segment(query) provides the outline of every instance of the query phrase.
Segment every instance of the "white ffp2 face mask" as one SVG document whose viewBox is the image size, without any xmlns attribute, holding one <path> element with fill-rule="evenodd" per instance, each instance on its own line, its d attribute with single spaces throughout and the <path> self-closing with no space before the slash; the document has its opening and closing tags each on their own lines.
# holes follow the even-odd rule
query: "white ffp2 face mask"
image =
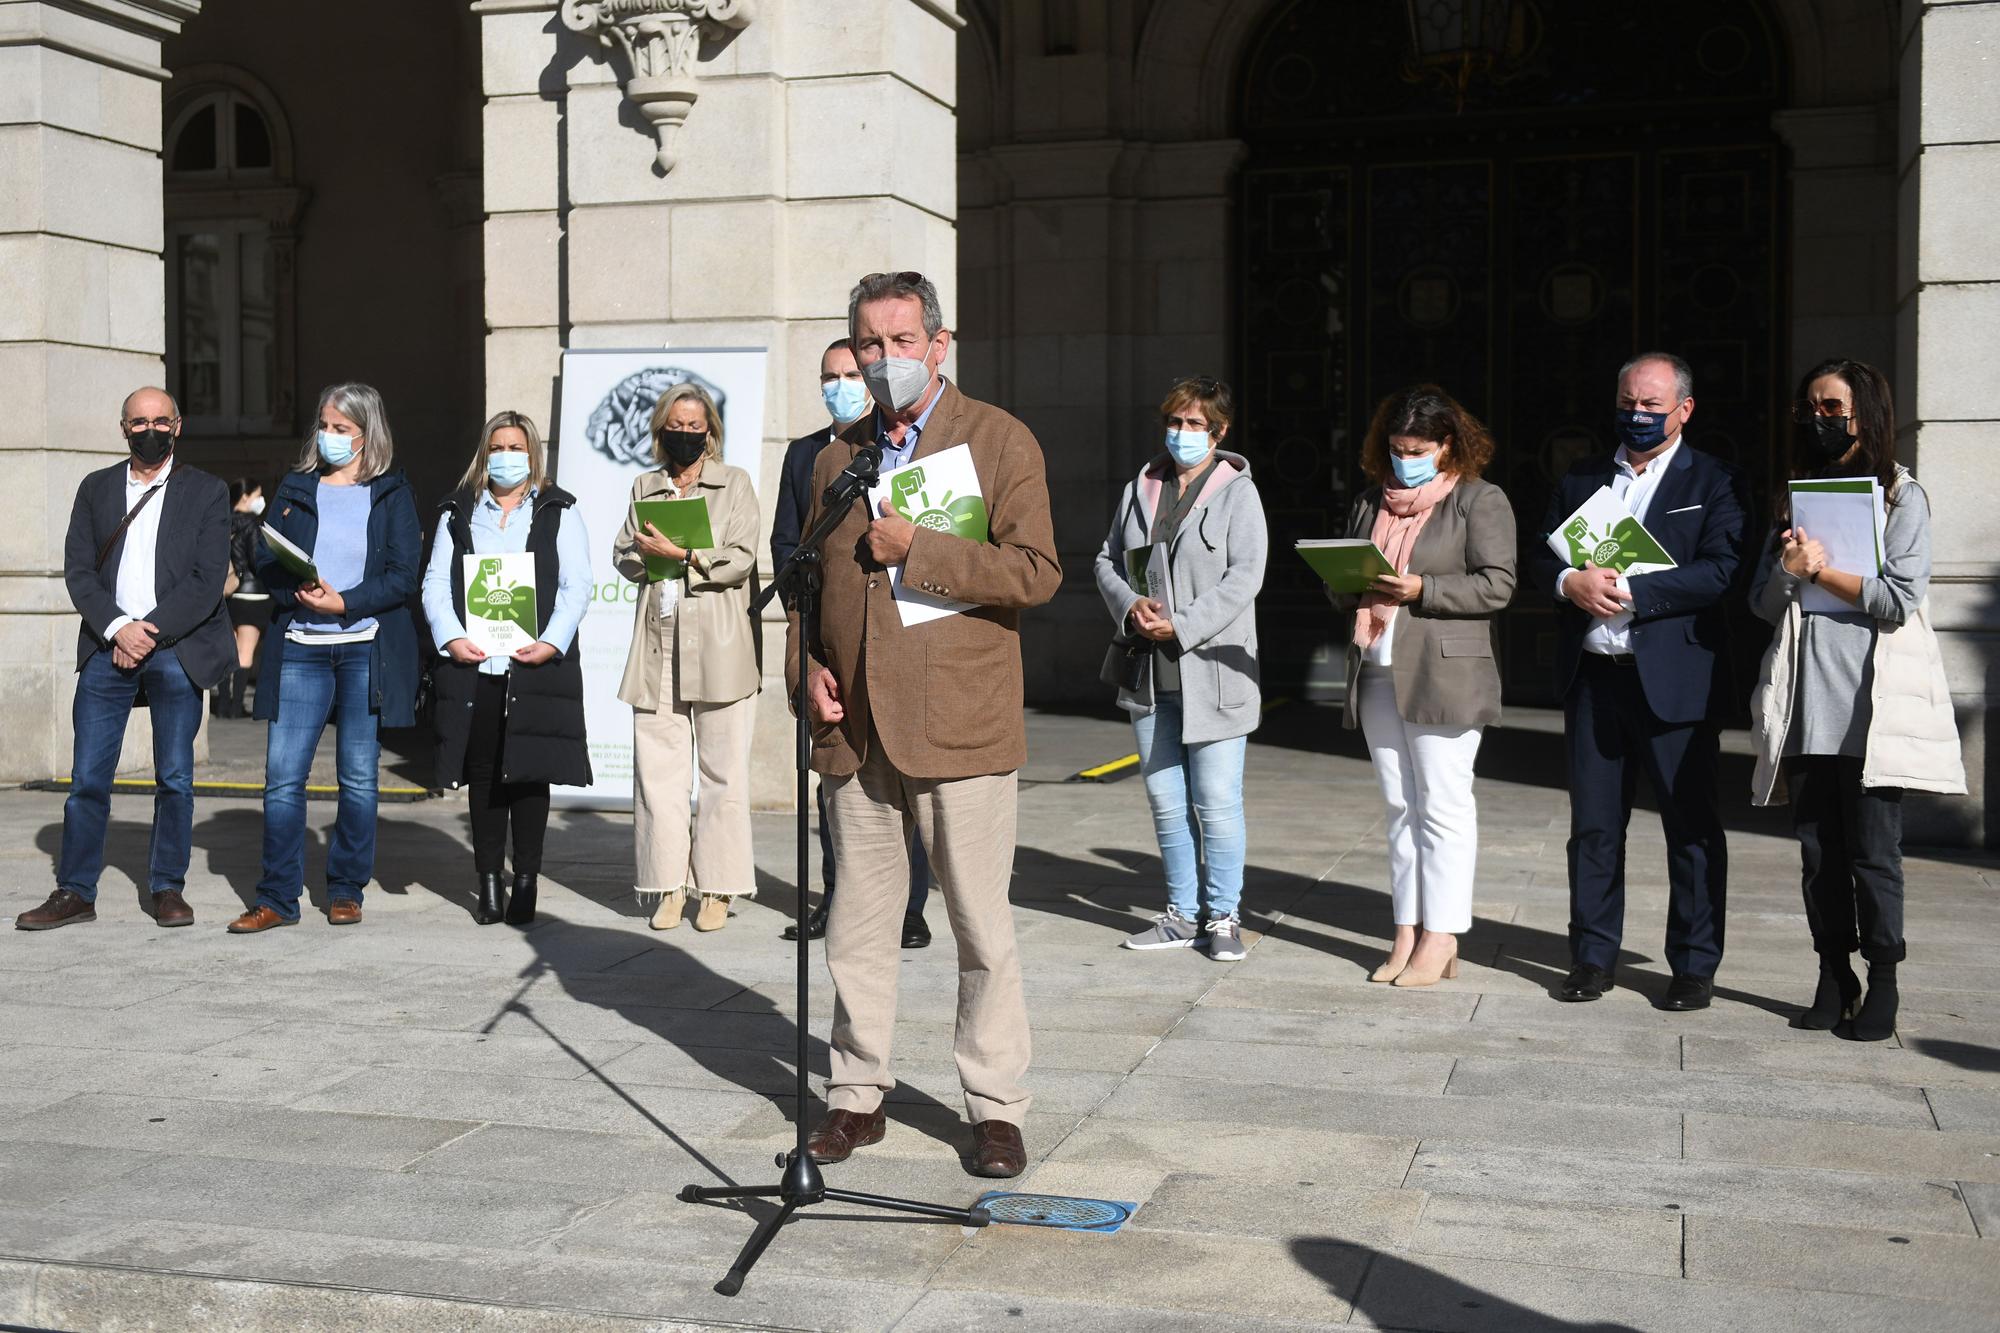
<svg viewBox="0 0 2000 1333">
<path fill-rule="evenodd" d="M 892 413 L 902 412 L 921 399 L 930 382 L 931 372 L 927 358 L 908 358 L 886 356 L 862 368 L 863 378 L 876 402 Z"/>
</svg>

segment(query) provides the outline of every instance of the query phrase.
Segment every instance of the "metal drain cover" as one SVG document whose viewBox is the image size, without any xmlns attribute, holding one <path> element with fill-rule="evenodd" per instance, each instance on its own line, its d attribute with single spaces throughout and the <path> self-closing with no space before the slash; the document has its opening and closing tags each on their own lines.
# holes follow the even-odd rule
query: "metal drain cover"
<svg viewBox="0 0 2000 1333">
<path fill-rule="evenodd" d="M 1137 1203 L 1049 1195 L 995 1191 L 981 1196 L 977 1205 L 985 1208 L 995 1224 L 1035 1226 L 1109 1234 L 1118 1231 L 1136 1210 Z"/>
</svg>

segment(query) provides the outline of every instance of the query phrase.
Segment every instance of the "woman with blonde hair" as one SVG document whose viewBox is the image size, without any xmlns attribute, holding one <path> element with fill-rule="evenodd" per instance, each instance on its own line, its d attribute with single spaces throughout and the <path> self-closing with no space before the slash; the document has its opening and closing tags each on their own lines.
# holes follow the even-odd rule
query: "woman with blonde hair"
<svg viewBox="0 0 2000 1333">
<path fill-rule="evenodd" d="M 532 419 L 507 410 L 489 419 L 457 491 L 443 502 L 423 586 L 423 604 L 440 660 L 435 666 L 438 787 L 468 788 L 477 892 L 474 921 L 525 926 L 533 923 L 552 785 L 591 786 L 577 631 L 593 596 L 587 534 L 572 495 L 551 483 L 544 443 Z M 505 655 L 488 655 L 467 633 L 468 558 L 521 555 L 532 570 L 534 640 Z M 510 823 L 514 858 L 510 893 L 502 876 Z"/>
<path fill-rule="evenodd" d="M 310 560 L 310 573 L 281 560 L 264 542 L 257 569 L 274 608 L 253 715 L 269 721 L 262 868 L 255 903 L 228 928 L 237 934 L 297 924 L 304 890 L 305 785 L 319 740 L 330 718 L 337 723 L 338 808 L 327 859 L 327 917 L 332 926 L 359 923 L 364 886 L 373 878 L 380 728 L 413 726 L 419 655 L 408 600 L 417 587 L 422 540 L 411 487 L 401 471 L 392 469 L 394 440 L 380 394 L 369 385 L 347 382 L 321 393 L 313 432 L 273 497 L 266 524 Z"/>
<path fill-rule="evenodd" d="M 730 898 L 755 894 L 748 792 L 754 697 L 760 682 L 747 589 L 759 540 L 757 503 L 749 474 L 722 461 L 723 425 L 714 401 L 699 385 L 684 382 L 664 393 L 650 420 L 656 468 L 635 479 L 627 519 L 614 547 L 614 562 L 621 576 L 640 587 L 632 641 L 618 697 L 634 709 L 633 761 L 636 892 L 659 901 L 650 924 L 661 931 L 679 926 L 690 894 L 700 895 L 694 928 L 707 932 L 726 925 Z M 698 497 L 705 501 L 713 546 L 689 551 L 638 516 L 637 502 Z M 648 572 L 647 558 L 669 561 L 664 578 Z M 701 781 L 698 799 L 690 797 L 697 762 Z"/>
<path fill-rule="evenodd" d="M 1393 951 L 1369 979 L 1406 988 L 1428 986 L 1457 975 L 1457 937 L 1471 926 L 1478 830 L 1472 771 L 1484 727 L 1500 716 L 1500 680 L 1493 649 L 1493 621 L 1512 596 L 1516 578 L 1516 528 L 1511 506 L 1500 488 L 1479 478 L 1493 455 L 1493 440 L 1479 420 L 1436 385 L 1419 384 L 1391 395 L 1379 405 L 1362 448 L 1361 467 L 1374 484 L 1356 498 L 1346 536 L 1371 539 L 1395 567 L 1359 599 L 1334 599 L 1354 614 L 1348 651 L 1345 727 L 1363 729 L 1388 810 L 1389 863 L 1394 931 Z"/>
</svg>

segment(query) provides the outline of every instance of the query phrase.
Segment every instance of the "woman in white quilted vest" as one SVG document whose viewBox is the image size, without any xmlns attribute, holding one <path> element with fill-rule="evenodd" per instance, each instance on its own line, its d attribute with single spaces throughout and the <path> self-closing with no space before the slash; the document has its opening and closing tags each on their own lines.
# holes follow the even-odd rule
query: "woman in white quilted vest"
<svg viewBox="0 0 2000 1333">
<path fill-rule="evenodd" d="M 1903 957 L 1902 797 L 1907 790 L 1962 794 L 1966 788 L 1951 699 L 1925 600 L 1932 567 L 1928 497 L 1909 471 L 1896 463 L 1891 389 L 1881 372 L 1863 363 L 1835 358 L 1806 372 L 1795 405 L 1790 475 L 1795 479 L 1874 478 L 1887 503 L 1878 571 L 1839 568 L 1809 528 L 1792 522 L 1788 493 L 1752 584 L 1751 608 L 1777 627 L 1752 703 L 1757 757 L 1752 796 L 1760 806 L 1790 800 L 1801 849 L 1805 908 L 1820 969 L 1815 999 L 1791 1024 L 1862 1041 L 1885 1040 L 1895 1031 L 1898 1003 L 1896 968 Z M 1849 957 L 1858 951 L 1869 967 L 1865 996 Z"/>
</svg>

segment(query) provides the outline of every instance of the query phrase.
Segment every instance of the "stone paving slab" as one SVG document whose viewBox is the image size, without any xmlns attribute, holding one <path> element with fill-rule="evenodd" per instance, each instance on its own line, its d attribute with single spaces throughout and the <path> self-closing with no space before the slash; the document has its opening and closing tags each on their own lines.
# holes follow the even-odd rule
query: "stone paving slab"
<svg viewBox="0 0 2000 1333">
<path fill-rule="evenodd" d="M 315 914 L 298 928 L 242 940 L 221 932 L 255 875 L 255 804 L 204 800 L 189 891 L 199 922 L 184 932 L 153 928 L 125 871 L 143 853 L 143 825 L 121 814 L 99 922 L 45 935 L 0 934 L 0 1321 L 61 1328 L 208 1326 L 187 1311 L 220 1311 L 244 1329 L 1019 1328 L 1772 1329 L 1991 1328 L 2000 1231 L 1999 891 L 1979 866 L 1909 855 L 1911 959 L 1897 1040 L 1867 1047 L 1785 1027 L 1813 985 L 1792 842 L 1779 821 L 1733 809 L 1731 948 L 1713 1010 L 1677 1016 L 1650 1007 L 1668 980 L 1658 943 L 1667 886 L 1657 820 L 1635 820 L 1624 984 L 1599 1005 L 1561 1006 L 1545 993 L 1566 969 L 1565 802 L 1529 764 L 1482 783 L 1482 880 L 1459 979 L 1417 992 L 1367 983 L 1389 935 L 1381 808 L 1351 736 L 1315 750 L 1316 725 L 1275 724 L 1250 747 L 1245 961 L 1131 953 L 1116 945 L 1160 908 L 1158 859 L 1140 784 L 1062 784 L 1062 776 L 1131 748 L 1121 718 L 1034 717 L 1013 894 L 1037 1051 L 1022 1189 L 1130 1201 L 1139 1211 L 1117 1236 L 813 1216 L 786 1229 L 739 1299 L 710 1290 L 768 1205 L 696 1206 L 675 1197 L 687 1183 L 772 1184 L 796 1111 L 788 820 L 756 816 L 761 892 L 718 933 L 653 932 L 629 889 L 630 821 L 590 811 L 557 812 L 539 922 L 528 932 L 473 925 L 462 801 L 384 809 L 381 872 L 361 928 L 332 930 Z M 995 1183 L 973 1178 L 951 1047 L 957 959 L 937 901 L 934 947 L 897 956 L 901 1008 L 887 1138 L 826 1173 L 848 1189 L 964 1205 Z M 0 852 L 25 881 L 47 876 L 61 799 L 0 795 Z M 806 1069 L 819 1094 L 830 1005 L 817 944 Z M 1501 764 L 1515 736 L 1498 728 L 1481 754 Z"/>
</svg>

